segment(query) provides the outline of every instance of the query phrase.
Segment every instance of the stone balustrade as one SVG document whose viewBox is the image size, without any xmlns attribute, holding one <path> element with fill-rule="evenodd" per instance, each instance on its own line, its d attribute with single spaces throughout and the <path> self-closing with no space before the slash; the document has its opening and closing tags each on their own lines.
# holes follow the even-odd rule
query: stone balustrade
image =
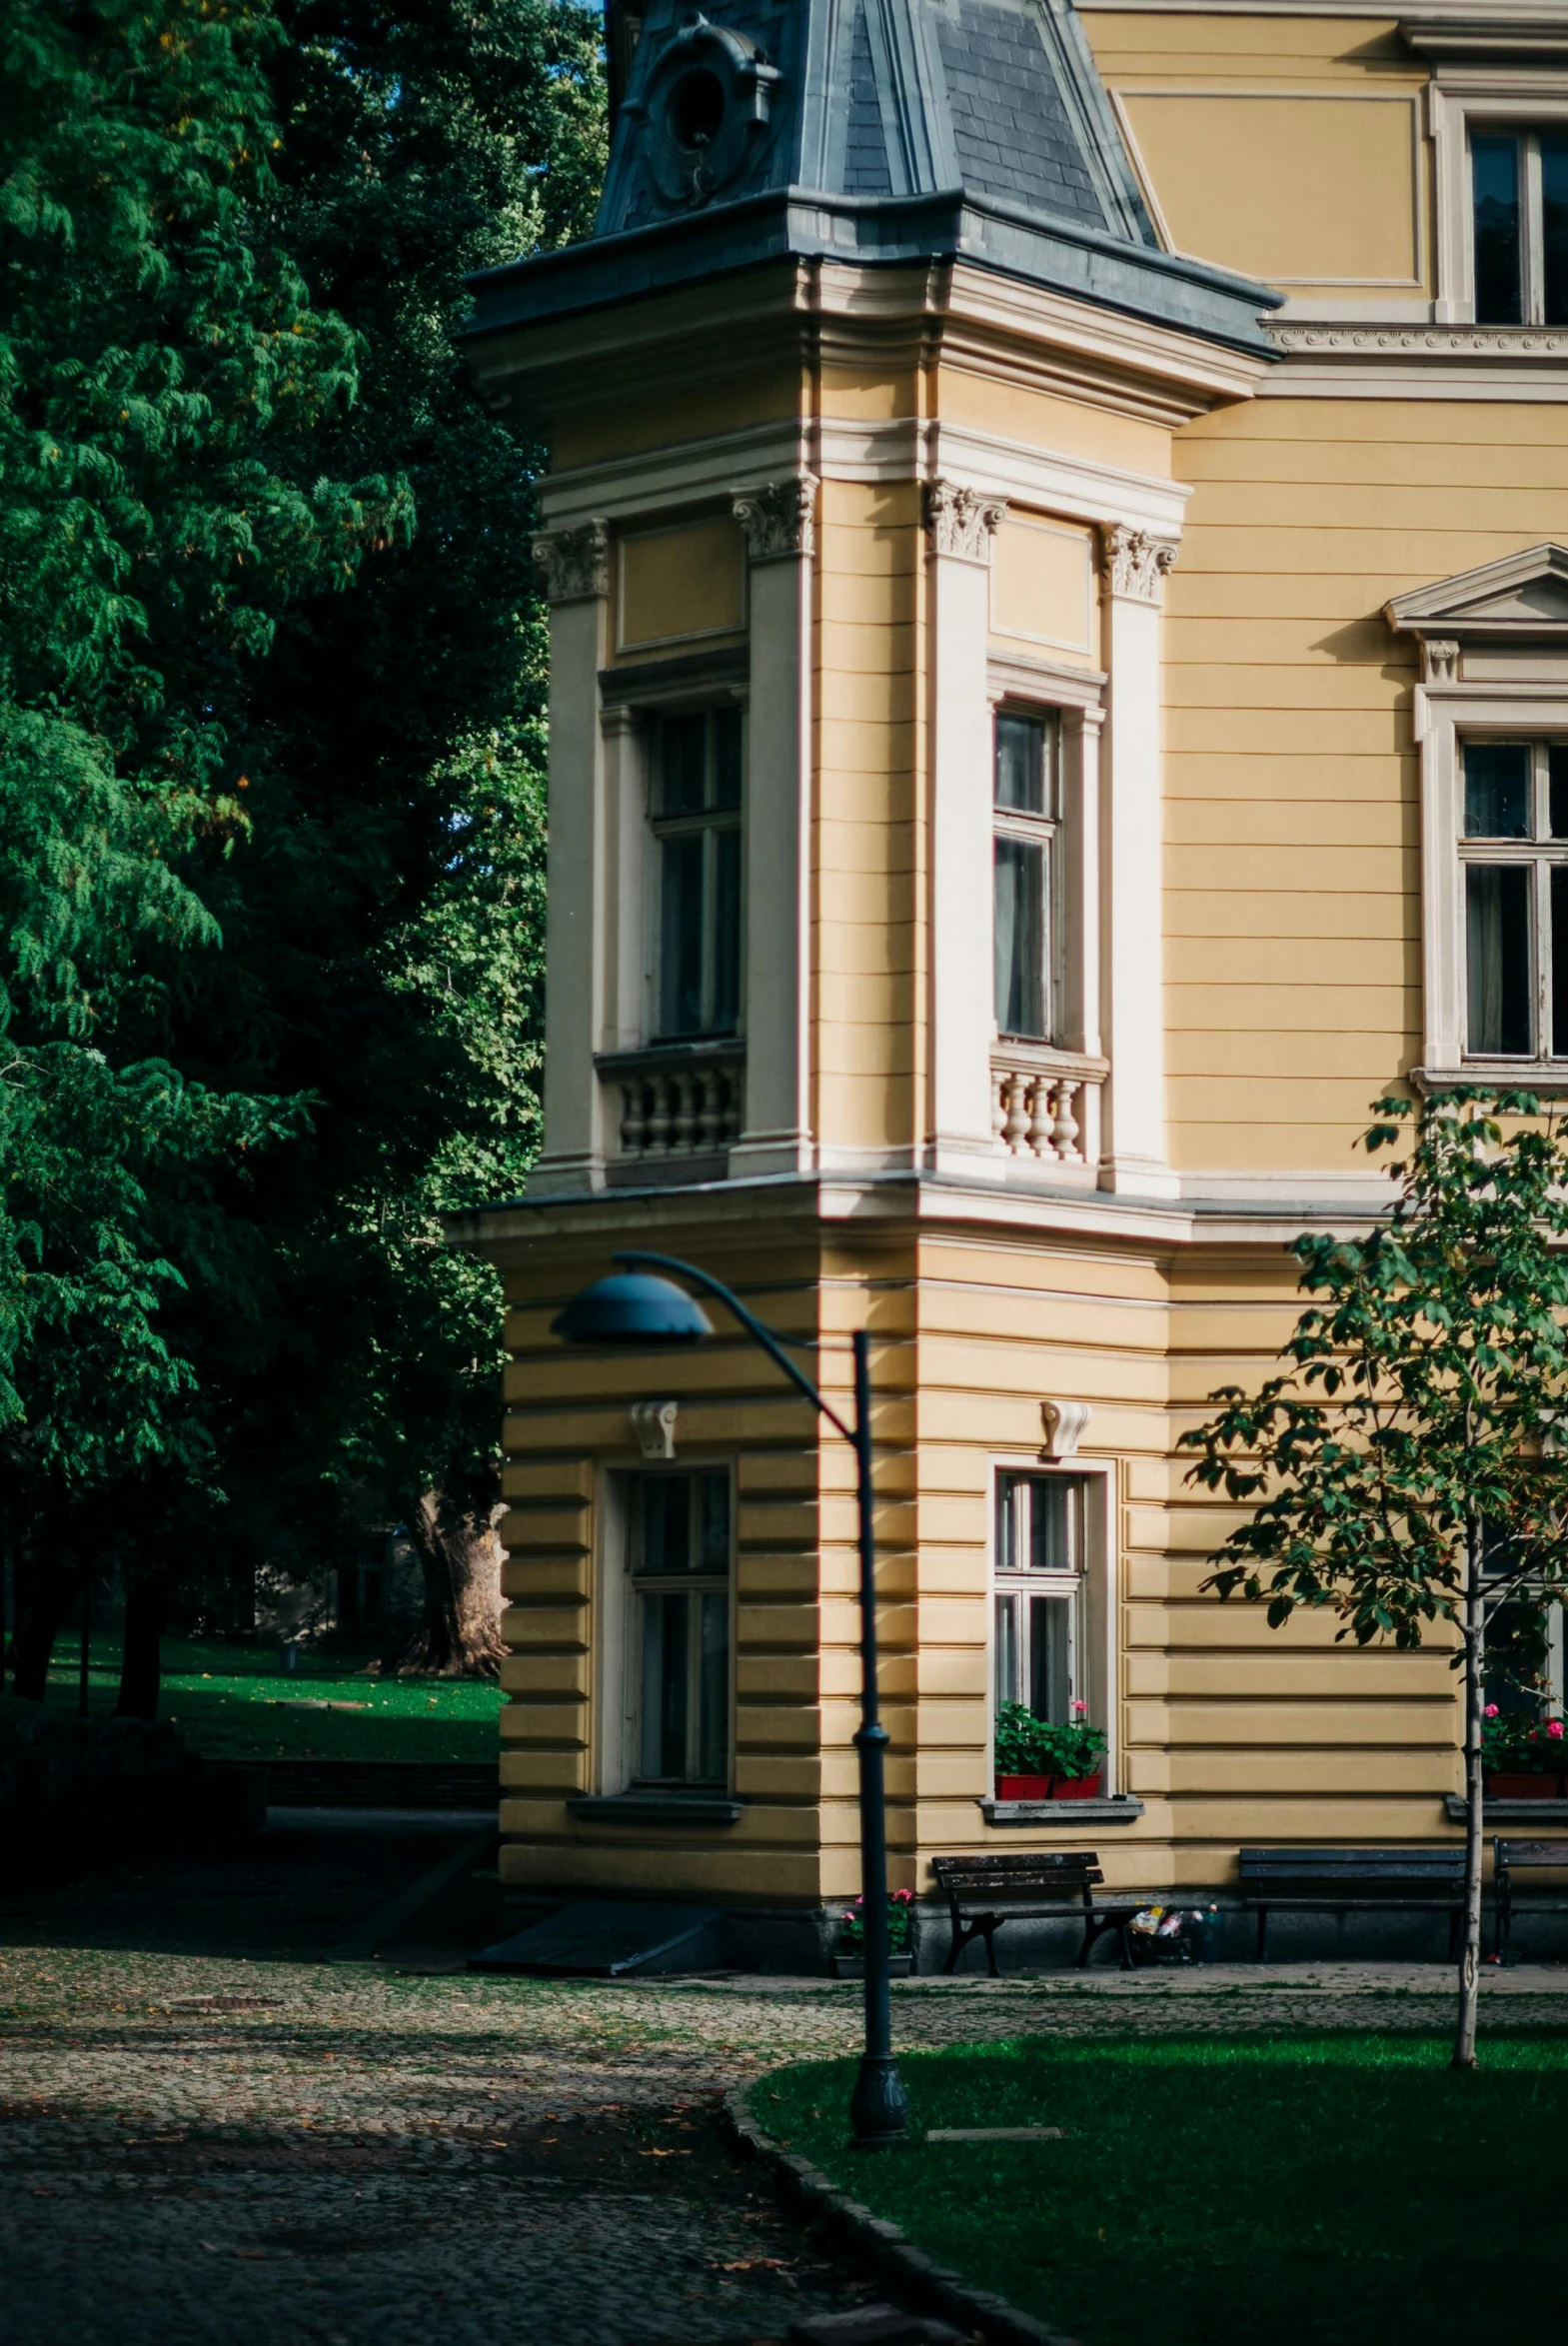
<svg viewBox="0 0 1568 2346">
<path fill-rule="evenodd" d="M 1097 1094 L 1107 1072 L 1104 1063 L 1086 1058 L 1068 1063 L 1063 1055 L 1008 1053 L 993 1058 L 991 1122 L 995 1146 L 1012 1157 L 1032 1163 L 1079 1168 L 1096 1164 L 1097 1156 Z"/>
<path fill-rule="evenodd" d="M 600 1072 L 619 1101 L 619 1161 L 625 1164 L 723 1156 L 740 1135 L 744 1113 L 745 1051 L 733 1044 L 721 1049 L 702 1043 L 691 1047 L 669 1046 L 600 1058 Z"/>
</svg>

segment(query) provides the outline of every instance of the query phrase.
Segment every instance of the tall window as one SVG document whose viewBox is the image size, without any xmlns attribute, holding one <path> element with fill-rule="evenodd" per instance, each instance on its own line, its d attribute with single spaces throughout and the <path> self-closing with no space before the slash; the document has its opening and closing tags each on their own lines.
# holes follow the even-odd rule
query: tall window
<svg viewBox="0 0 1568 2346">
<path fill-rule="evenodd" d="M 994 980 L 996 1025 L 1003 1036 L 1052 1042 L 1057 1024 L 1057 865 L 1059 848 L 1057 728 L 1049 718 L 1003 712 L 996 717 L 994 736 Z"/>
<path fill-rule="evenodd" d="M 659 724 L 655 753 L 654 829 L 658 845 L 660 902 L 659 1031 L 662 1038 L 734 1034 L 740 1017 L 743 724 L 742 710 L 734 706 L 667 716 Z"/>
<path fill-rule="evenodd" d="M 1021 1702 L 1052 1723 L 1068 1723 L 1073 1700 L 1087 1700 L 1084 1573 L 1085 1485 L 1081 1478 L 1005 1472 L 997 1477 L 993 1580 L 993 1687 L 995 1703 Z"/>
<path fill-rule="evenodd" d="M 1560 324 L 1568 321 L 1568 130 L 1473 130 L 1470 140 L 1476 322 L 1483 324 Z"/>
<path fill-rule="evenodd" d="M 631 1477 L 630 1559 L 635 1619 L 635 1776 L 642 1783 L 724 1785 L 729 1773 L 730 1658 L 731 1482 L 727 1470 L 687 1473 L 645 1473 Z"/>
<path fill-rule="evenodd" d="M 1487 741 L 1463 744 L 1463 869 L 1466 929 L 1466 1048 L 1473 1057 L 1568 1058 L 1568 743 Z"/>
</svg>

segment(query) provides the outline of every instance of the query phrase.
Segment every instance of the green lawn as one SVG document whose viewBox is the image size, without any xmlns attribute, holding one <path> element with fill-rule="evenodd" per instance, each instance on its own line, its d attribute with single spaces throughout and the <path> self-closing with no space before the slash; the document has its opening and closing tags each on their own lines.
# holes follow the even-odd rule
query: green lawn
<svg viewBox="0 0 1568 2346">
<path fill-rule="evenodd" d="M 752 2091 L 759 2122 L 944 2261 L 1091 2346 L 1456 2346 L 1481 2334 L 1562 2338 L 1568 2313 L 1556 2228 L 1568 2110 L 1568 2031 L 1486 2037 L 1479 2073 L 1451 2073 L 1446 2039 L 1358 2034 L 1279 2038 L 1032 2039 L 908 2056 L 899 2061 L 917 2126 L 1061 2125 L 1063 2141 L 1011 2146 L 936 2144 L 869 2156 L 847 2147 L 844 2113 L 854 2064 L 816 2061 L 775 2073 Z"/>
<path fill-rule="evenodd" d="M 280 1672 L 276 1647 L 166 1638 L 160 1717 L 178 1726 L 194 1750 L 216 1759 L 295 1757 L 489 1762 L 497 1758 L 501 1691 L 492 1683 L 438 1679 L 381 1679 L 352 1657 L 301 1652 L 296 1673 Z M 113 1709 L 120 1658 L 117 1640 L 93 1638 L 88 1703 L 95 1714 Z M 75 1710 L 78 1692 L 79 1641 L 63 1636 L 55 1647 L 47 1699 L 50 1706 Z"/>
</svg>

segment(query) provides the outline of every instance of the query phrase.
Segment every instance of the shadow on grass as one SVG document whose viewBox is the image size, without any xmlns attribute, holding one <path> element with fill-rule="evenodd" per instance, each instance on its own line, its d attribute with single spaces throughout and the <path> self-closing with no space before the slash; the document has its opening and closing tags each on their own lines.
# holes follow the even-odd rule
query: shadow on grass
<svg viewBox="0 0 1568 2346">
<path fill-rule="evenodd" d="M 1562 2336 L 1563 2284 L 1551 2243 L 1568 2104 L 1568 2030 L 1488 2037 L 1478 2073 L 1451 2073 L 1446 2039 L 1355 2034 L 1253 2039 L 1027 2040 L 904 2057 L 900 2062 L 917 2126 L 1062 2126 L 1065 2139 L 1026 2145 L 918 2144 L 907 2152 L 869 2159 L 846 2148 L 842 2118 L 853 2064 L 811 2063 L 774 2074 L 752 2096 L 758 2119 L 941 2259 L 1091 2346 L 1448 2346 L 1504 2319 L 1509 2331 Z"/>
</svg>

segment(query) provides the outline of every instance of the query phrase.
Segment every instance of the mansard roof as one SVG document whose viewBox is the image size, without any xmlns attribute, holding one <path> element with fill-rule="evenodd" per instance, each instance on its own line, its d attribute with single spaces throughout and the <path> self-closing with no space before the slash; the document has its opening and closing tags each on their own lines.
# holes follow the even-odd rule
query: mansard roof
<svg viewBox="0 0 1568 2346">
<path fill-rule="evenodd" d="M 1391 599 L 1384 612 L 1393 630 L 1420 636 L 1483 637 L 1487 635 L 1517 637 L 1568 626 L 1568 548 L 1548 542 Z"/>
<path fill-rule="evenodd" d="M 1257 318 L 1278 298 L 1247 280 L 1161 251 L 1119 129 L 1070 0 L 713 0 L 701 11 L 682 0 L 610 0 L 610 46 L 619 99 L 604 197 L 591 239 L 475 278 L 479 335 L 786 255 L 864 263 L 959 259 L 1262 355 L 1269 350 Z"/>
</svg>

